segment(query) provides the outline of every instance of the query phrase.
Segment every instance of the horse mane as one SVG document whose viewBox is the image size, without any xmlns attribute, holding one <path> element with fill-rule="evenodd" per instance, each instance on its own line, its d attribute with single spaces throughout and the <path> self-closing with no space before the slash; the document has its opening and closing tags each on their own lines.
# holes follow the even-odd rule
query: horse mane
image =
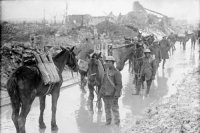
<svg viewBox="0 0 200 133">
<path fill-rule="evenodd" d="M 56 59 L 60 57 L 62 55 L 68 50 L 65 49 L 63 50 L 55 56 L 52 58 Z"/>
</svg>

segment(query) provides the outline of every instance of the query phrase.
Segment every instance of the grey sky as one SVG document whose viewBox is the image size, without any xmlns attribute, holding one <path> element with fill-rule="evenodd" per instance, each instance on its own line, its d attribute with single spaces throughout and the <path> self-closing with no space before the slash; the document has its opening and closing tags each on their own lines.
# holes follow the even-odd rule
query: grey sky
<svg viewBox="0 0 200 133">
<path fill-rule="evenodd" d="M 49 19 L 53 19 L 53 15 L 58 17 L 56 18 L 61 20 L 63 16 L 65 11 L 66 3 L 68 3 L 68 14 L 89 14 L 97 16 L 101 15 L 105 15 L 109 13 L 111 11 L 116 15 L 117 15 L 121 12 L 122 14 L 126 14 L 128 12 L 132 10 L 132 5 L 135 0 L 25 0 L 15 0 L 5 1 L 5 0 L 1 2 L 2 6 L 2 19 L 29 19 L 33 20 L 38 19 L 42 19 L 44 8 L 45 10 L 46 18 Z M 200 4 L 200 0 L 138 0 L 144 7 L 160 12 L 169 16 L 179 18 L 177 19 L 183 18 L 188 20 L 191 21 L 199 19 L 200 15 L 199 12 Z"/>
</svg>

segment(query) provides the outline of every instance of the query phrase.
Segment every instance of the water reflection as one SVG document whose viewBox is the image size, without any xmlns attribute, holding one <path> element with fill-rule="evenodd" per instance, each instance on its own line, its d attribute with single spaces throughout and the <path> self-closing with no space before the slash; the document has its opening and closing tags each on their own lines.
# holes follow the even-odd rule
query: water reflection
<svg viewBox="0 0 200 133">
<path fill-rule="evenodd" d="M 86 105 L 86 99 L 84 98 L 84 94 L 81 94 L 80 97 L 80 108 L 77 110 L 76 115 L 77 113 L 76 118 L 77 125 L 79 129 L 82 133 L 88 133 L 88 128 L 93 125 L 92 120 L 91 114 L 89 114 L 89 112 L 85 109 Z"/>
<path fill-rule="evenodd" d="M 39 129 L 39 133 L 45 133 L 45 130 L 47 129 Z"/>
<path fill-rule="evenodd" d="M 172 67 L 168 67 L 167 70 L 168 78 L 171 78 L 173 70 L 173 68 Z"/>
</svg>

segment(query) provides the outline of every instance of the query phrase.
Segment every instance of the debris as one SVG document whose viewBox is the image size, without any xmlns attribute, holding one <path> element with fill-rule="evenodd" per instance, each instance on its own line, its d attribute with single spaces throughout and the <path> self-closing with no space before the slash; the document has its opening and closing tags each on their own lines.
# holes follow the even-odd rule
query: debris
<svg viewBox="0 0 200 133">
<path fill-rule="evenodd" d="M 191 73 L 185 76 L 188 78 L 185 78 L 183 83 L 179 87 L 178 92 L 170 97 L 169 97 L 162 99 L 156 103 L 155 103 L 151 105 L 145 110 L 144 114 L 144 118 L 141 119 L 136 121 L 135 125 L 133 125 L 130 129 L 125 132 L 128 133 L 138 133 L 142 132 L 155 133 L 186 133 L 184 132 L 192 133 L 196 133 L 200 131 L 199 123 L 200 121 L 200 116 L 199 112 L 200 108 L 199 103 L 199 87 L 198 85 L 200 77 L 197 73 Z"/>
</svg>

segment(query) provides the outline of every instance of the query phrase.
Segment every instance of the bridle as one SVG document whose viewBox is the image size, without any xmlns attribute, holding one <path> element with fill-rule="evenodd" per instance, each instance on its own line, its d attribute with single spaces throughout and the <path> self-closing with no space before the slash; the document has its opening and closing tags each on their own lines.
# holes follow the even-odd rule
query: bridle
<svg viewBox="0 0 200 133">
<path fill-rule="evenodd" d="M 71 50 L 66 49 L 69 53 L 69 59 L 70 61 L 73 60 L 73 52 L 69 51 Z M 70 67 L 70 68 L 74 70 L 76 67 L 76 62 L 73 66 L 68 64 Z M 75 56 L 74 57 L 76 60 Z"/>
<path fill-rule="evenodd" d="M 97 79 L 97 72 L 93 73 L 92 73 L 88 75 L 88 79 L 89 81 L 91 77 L 94 77 L 94 81 L 93 84 L 96 85 L 98 84 Z M 97 60 L 99 59 L 94 59 Z"/>
</svg>

